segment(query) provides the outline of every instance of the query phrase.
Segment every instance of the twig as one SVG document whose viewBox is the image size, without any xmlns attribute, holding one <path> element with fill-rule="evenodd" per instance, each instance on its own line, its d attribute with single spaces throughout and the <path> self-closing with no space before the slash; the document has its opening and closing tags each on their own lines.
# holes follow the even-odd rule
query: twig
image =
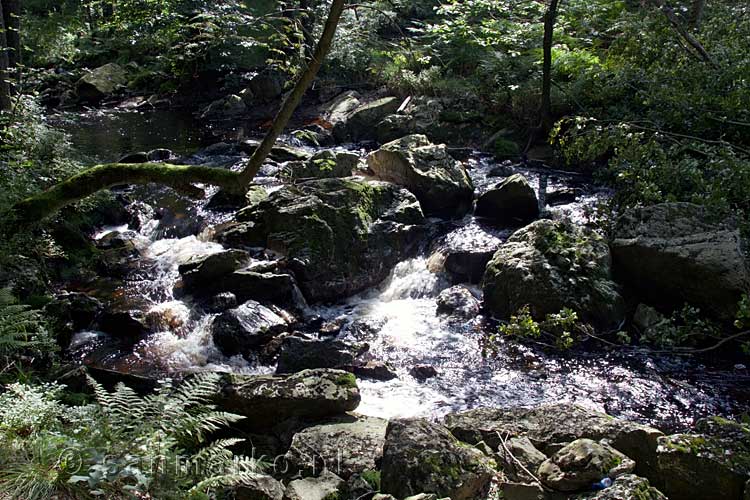
<svg viewBox="0 0 750 500">
<path fill-rule="evenodd" d="M 544 487 L 543 483 L 540 480 L 536 475 L 532 473 L 511 453 L 506 444 L 506 441 L 510 435 L 508 432 L 505 438 L 501 435 L 499 431 L 495 431 L 500 441 L 502 447 L 505 453 L 527 474 L 535 481 Z"/>
</svg>

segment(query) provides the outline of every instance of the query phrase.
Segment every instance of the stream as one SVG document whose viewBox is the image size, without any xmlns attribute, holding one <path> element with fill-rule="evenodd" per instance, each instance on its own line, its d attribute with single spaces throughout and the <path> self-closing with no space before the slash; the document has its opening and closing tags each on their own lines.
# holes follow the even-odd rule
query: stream
<svg viewBox="0 0 750 500">
<path fill-rule="evenodd" d="M 599 346 L 555 354 L 538 347 L 501 340 L 495 357 L 483 357 L 482 340 L 497 324 L 481 316 L 468 321 L 436 314 L 436 296 L 451 284 L 447 277 L 428 270 L 429 253 L 399 263 L 380 286 L 335 304 L 313 305 L 306 315 L 344 322 L 339 338 L 370 344 L 369 357 L 391 364 L 399 377 L 389 381 L 359 380 L 363 400 L 358 413 L 388 418 L 398 416 L 437 416 L 456 411 L 484 406 L 529 406 L 552 402 L 572 402 L 671 431 L 689 427 L 697 418 L 714 414 L 730 416 L 750 411 L 750 378 L 746 369 L 721 360 L 679 358 L 650 354 L 644 350 L 609 351 Z M 113 346 L 110 337 L 100 332 L 88 331 L 76 333 L 71 348 L 78 360 L 96 359 L 106 367 L 133 373 L 164 373 L 206 369 L 252 373 L 272 373 L 276 367 L 223 356 L 213 344 L 210 328 L 215 316 L 196 307 L 189 299 L 175 297 L 173 289 L 179 278 L 177 267 L 191 257 L 221 252 L 221 245 L 210 241 L 212 227 L 225 221 L 228 215 L 206 209 L 206 200 L 191 203 L 163 188 L 138 188 L 146 196 L 139 227 L 103 227 L 93 238 L 102 238 L 115 231 L 130 234 L 140 254 L 139 265 L 113 290 L 99 290 L 101 296 L 127 297 L 160 323 L 159 331 L 130 347 Z M 163 147 L 185 156 L 197 150 L 209 135 L 201 132 L 189 116 L 178 112 L 146 112 L 95 112 L 57 117 L 57 123 L 69 132 L 74 147 L 93 161 L 113 161 L 127 153 Z M 431 247 L 493 248 L 512 232 L 485 227 L 471 215 L 459 221 L 430 221 L 441 229 Z M 551 208 L 551 213 L 585 223 L 595 203 L 608 193 L 575 175 L 549 174 L 547 191 L 573 187 L 580 189 L 576 201 Z M 487 175 L 497 162 L 476 152 L 465 163 L 479 193 L 501 180 Z M 421 382 L 408 373 L 414 365 L 433 365 L 439 375 Z M 241 168 L 242 157 L 192 157 Z M 517 168 L 538 188 L 540 171 Z M 258 183 L 272 189 L 280 183 L 274 176 L 259 177 Z M 171 216 L 157 215 L 162 206 L 170 206 Z M 360 146 L 346 148 L 363 155 Z M 481 289 L 470 287 L 480 297 Z"/>
</svg>

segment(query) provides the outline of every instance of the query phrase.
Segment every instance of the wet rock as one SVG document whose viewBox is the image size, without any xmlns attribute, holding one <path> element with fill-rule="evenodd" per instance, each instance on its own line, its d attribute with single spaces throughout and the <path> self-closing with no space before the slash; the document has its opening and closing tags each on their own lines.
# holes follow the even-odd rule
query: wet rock
<svg viewBox="0 0 750 500">
<path fill-rule="evenodd" d="M 235 145 L 224 142 L 219 142 L 210 145 L 195 154 L 201 156 L 219 156 L 232 155 L 236 153 Z"/>
<path fill-rule="evenodd" d="M 743 251 L 740 233 L 735 222 L 730 220 L 718 221 L 713 219 L 708 210 L 700 206 L 687 203 L 666 203 L 627 212 L 617 220 L 611 245 L 616 275 L 646 301 L 661 308 L 676 308 L 687 302 L 721 319 L 733 319 L 742 293 L 750 289 L 750 273 Z"/>
<path fill-rule="evenodd" d="M 695 434 L 677 434 L 659 438 L 658 448 L 658 468 L 659 480 L 653 480 L 656 484 L 670 499 L 681 500 L 740 500 L 747 497 L 746 483 L 750 480 L 750 426 L 716 417 L 698 421 Z"/>
<path fill-rule="evenodd" d="M 217 236 L 219 241 L 230 247 L 264 247 L 284 255 L 306 298 L 312 302 L 341 299 L 375 285 L 386 278 L 393 266 L 411 254 L 423 233 L 423 216 L 416 199 L 406 191 L 390 184 L 348 178 L 344 179 L 322 179 L 284 187 L 272 193 L 268 199 L 237 215 L 237 222 L 223 229 Z"/>
<path fill-rule="evenodd" d="M 246 417 L 242 422 L 243 427 L 258 429 L 268 429 L 291 418 L 306 419 L 319 419 L 340 415 L 356 409 L 361 399 L 354 375 L 339 370 L 320 369 L 308 370 L 285 376 L 271 375 L 258 376 L 229 374 L 217 403 L 222 409 L 242 415 Z"/>
<path fill-rule="evenodd" d="M 304 475 L 317 475 L 327 469 L 345 479 L 368 470 L 375 470 L 382 456 L 387 423 L 384 419 L 363 416 L 359 417 L 346 415 L 305 429 L 294 435 L 290 449 L 284 457 L 294 470 L 298 470 Z"/>
<path fill-rule="evenodd" d="M 573 203 L 581 196 L 584 194 L 582 189 L 571 187 L 562 187 L 546 193 L 546 203 L 550 206 L 555 206 Z"/>
<path fill-rule="evenodd" d="M 647 479 L 631 474 L 627 474 L 619 477 L 615 480 L 612 486 L 597 493 L 588 494 L 584 498 L 595 500 L 667 500 L 667 497 L 657 489 L 651 485 Z"/>
<path fill-rule="evenodd" d="M 283 340 L 276 373 L 292 373 L 314 368 L 341 368 L 353 365 L 356 358 L 362 351 L 364 347 L 339 340 L 321 340 L 307 339 L 295 336 L 291 336 Z"/>
<path fill-rule="evenodd" d="M 173 155 L 172 151 L 168 149 L 155 149 L 148 152 L 148 161 L 155 162 L 161 162 L 169 160 Z"/>
<path fill-rule="evenodd" d="M 324 150 L 314 154 L 308 161 L 297 164 L 291 169 L 290 173 L 293 178 L 299 179 L 322 178 L 331 178 L 350 177 L 359 160 L 359 156 L 355 154 L 346 152 L 338 152 L 330 150 Z"/>
<path fill-rule="evenodd" d="M 140 164 L 149 162 L 148 152 L 137 152 L 135 153 L 131 153 L 124 156 L 119 159 L 117 163 L 126 164 Z"/>
<path fill-rule="evenodd" d="M 285 79 L 283 75 L 280 71 L 272 70 L 268 70 L 255 75 L 250 81 L 248 85 L 248 89 L 252 94 L 253 100 L 262 103 L 276 100 L 282 96 Z"/>
<path fill-rule="evenodd" d="M 385 381 L 394 379 L 398 377 L 393 368 L 381 361 L 369 361 L 361 365 L 355 365 L 352 370 L 355 375 L 360 378 L 379 380 Z"/>
<path fill-rule="evenodd" d="M 455 500 L 471 500 L 482 497 L 487 491 L 494 474 L 489 460 L 480 452 L 474 448 L 463 445 L 456 440 L 446 428 L 423 419 L 394 419 L 389 422 L 387 429 L 381 469 L 381 491 L 402 498 L 422 492 L 430 492 L 442 497 L 447 496 Z"/>
<path fill-rule="evenodd" d="M 634 325 L 640 332 L 644 333 L 659 325 L 669 320 L 655 309 L 644 304 L 639 304 L 636 308 L 632 320 Z"/>
<path fill-rule="evenodd" d="M 567 221 L 540 220 L 514 233 L 497 251 L 488 265 L 483 280 L 484 301 L 487 308 L 502 318 L 508 318 L 525 305 L 529 305 L 532 315 L 541 320 L 548 314 L 554 314 L 567 307 L 577 312 L 580 319 L 600 328 L 618 327 L 624 317 L 624 302 L 615 283 L 611 280 L 609 248 L 602 238 L 592 231 L 575 225 Z"/>
<path fill-rule="evenodd" d="M 394 497 L 394 496 L 386 494 L 379 493 L 375 495 L 374 495 L 372 499 L 373 500 L 399 500 Z"/>
<path fill-rule="evenodd" d="M 217 294 L 210 299 L 207 305 L 209 312 L 216 313 L 222 313 L 229 309 L 235 308 L 239 303 L 236 296 L 230 292 L 224 292 Z"/>
<path fill-rule="evenodd" d="M 537 449 L 526 436 L 509 438 L 498 448 L 497 453 L 498 462 L 507 478 L 512 481 L 525 482 L 533 482 L 536 480 L 528 473 L 535 474 L 541 464 L 547 460 L 547 456 Z"/>
<path fill-rule="evenodd" d="M 228 116 L 244 114 L 247 110 L 247 107 L 242 97 L 233 94 L 215 101 L 204 108 L 201 114 L 201 119 L 211 119 L 224 118 Z"/>
<path fill-rule="evenodd" d="M 90 71 L 76 83 L 76 92 L 80 99 L 91 102 L 99 101 L 113 94 L 127 84 L 127 74 L 125 69 L 114 63 L 110 63 Z"/>
<path fill-rule="evenodd" d="M 515 165 L 501 164 L 503 165 L 498 165 L 494 167 L 488 172 L 487 177 L 509 177 L 514 175 L 516 167 L 517 169 L 519 165 Z"/>
<path fill-rule="evenodd" d="M 259 272 L 243 269 L 232 273 L 218 280 L 208 289 L 217 292 L 231 292 L 241 301 L 254 300 L 273 303 L 283 307 L 292 309 L 296 311 L 301 311 L 306 307 L 306 303 L 294 277 L 288 273 L 266 272 Z"/>
<path fill-rule="evenodd" d="M 616 467 L 625 473 L 632 472 L 636 464 L 626 456 L 608 445 L 588 439 L 578 439 L 563 448 L 540 465 L 537 473 L 543 483 L 554 490 L 568 492 L 589 490 L 593 484 L 610 475 L 610 471 Z"/>
<path fill-rule="evenodd" d="M 282 500 L 284 495 L 284 488 L 282 484 L 271 476 L 258 474 L 243 478 L 242 485 L 232 489 L 232 498 L 235 500 Z"/>
<path fill-rule="evenodd" d="M 476 317 L 479 313 L 480 307 L 480 303 L 468 289 L 462 286 L 455 286 L 442 291 L 436 299 L 438 314 L 445 314 L 467 319 Z"/>
<path fill-rule="evenodd" d="M 121 311 L 115 310 L 110 310 L 102 313 L 97 322 L 97 330 L 110 334 L 121 339 L 127 340 L 136 341 L 150 331 L 145 315 L 142 311 L 136 310 L 125 310 Z"/>
<path fill-rule="evenodd" d="M 414 194 L 419 201 L 425 214 L 446 217 L 461 217 L 470 209 L 473 195 L 473 185 L 463 166 L 447 154 L 445 145 L 437 145 L 430 143 L 425 135 L 411 135 L 384 145 L 367 157 L 368 166 L 377 178 L 403 186 Z"/>
<path fill-rule="evenodd" d="M 424 381 L 428 379 L 436 377 L 438 373 L 437 369 L 430 365 L 416 365 L 410 369 L 409 373 L 416 379 L 420 381 Z"/>
<path fill-rule="evenodd" d="M 206 206 L 207 209 L 221 211 L 230 211 L 245 207 L 254 205 L 267 198 L 268 194 L 265 188 L 261 186 L 251 186 L 245 194 L 237 194 L 223 190 L 219 190 L 210 199 Z"/>
<path fill-rule="evenodd" d="M 357 107 L 351 111 L 341 120 L 334 124 L 332 131 L 335 139 L 340 142 L 344 142 L 348 141 L 355 142 L 375 138 L 375 130 L 374 125 L 381 121 L 383 118 L 397 110 L 401 101 L 396 97 L 385 97 Z"/>
<path fill-rule="evenodd" d="M 478 284 L 481 280 L 487 266 L 497 249 L 492 250 L 472 249 L 447 249 L 445 252 L 445 260 L 443 266 L 446 272 L 450 275 L 454 282 L 462 282 L 474 284 Z"/>
<path fill-rule="evenodd" d="M 233 356 L 238 354 L 249 355 L 272 338 L 286 330 L 289 325 L 283 318 L 270 309 L 255 301 L 249 301 L 236 308 L 228 310 L 215 318 L 212 328 L 212 336 L 215 344 L 225 356 Z"/>
<path fill-rule="evenodd" d="M 321 476 L 314 478 L 308 478 L 295 480 L 290 482 L 285 491 L 284 500 L 333 500 L 339 498 L 339 494 L 345 485 L 345 481 L 331 472 L 324 472 Z"/>
<path fill-rule="evenodd" d="M 298 161 L 303 161 L 307 160 L 311 157 L 310 153 L 303 149 L 281 144 L 275 144 L 272 148 L 269 158 L 277 162 Z M 245 153 L 251 155 L 255 152 L 261 143 L 261 141 L 251 139 L 247 139 L 240 142 L 237 146 L 240 151 Z"/>
<path fill-rule="evenodd" d="M 103 310 L 103 304 L 98 300 L 83 293 L 65 293 L 55 297 L 44 309 L 45 313 L 52 323 L 57 336 L 58 345 L 63 349 L 67 349 L 74 333 L 80 331 L 89 329 Z"/>
<path fill-rule="evenodd" d="M 481 195 L 477 201 L 475 215 L 489 219 L 498 224 L 510 226 L 521 226 L 535 220 L 539 215 L 539 209 L 537 197 L 525 177 L 519 174 L 514 174 L 506 179 L 500 184 Z"/>
<path fill-rule="evenodd" d="M 184 290 L 189 293 L 201 293 L 206 294 L 215 289 L 216 281 L 245 266 L 251 258 L 247 252 L 240 250 L 227 250 L 206 256 L 191 259 L 186 263 L 179 266 L 178 270 L 182 279 Z"/>
<path fill-rule="evenodd" d="M 582 438 L 597 440 L 605 439 L 616 449 L 636 461 L 638 474 L 653 477 L 656 466 L 656 453 L 657 439 L 663 435 L 660 431 L 646 426 L 619 419 L 572 404 L 563 403 L 539 406 L 534 408 L 480 409 L 449 415 L 445 418 L 445 424 L 458 439 L 473 444 L 484 441 L 496 450 L 501 446 L 498 435 L 526 436 L 537 449 L 549 454 L 556 443 L 567 443 Z"/>
</svg>

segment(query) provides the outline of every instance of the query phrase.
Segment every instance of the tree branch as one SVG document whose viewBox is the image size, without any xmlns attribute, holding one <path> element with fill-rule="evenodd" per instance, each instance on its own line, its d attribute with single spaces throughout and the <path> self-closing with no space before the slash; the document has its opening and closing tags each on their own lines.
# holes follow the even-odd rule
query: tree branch
<svg viewBox="0 0 750 500">
<path fill-rule="evenodd" d="M 715 68 L 718 68 L 718 66 L 711 57 L 699 41 L 687 30 L 674 12 L 671 7 L 668 6 L 664 0 L 650 0 L 652 4 L 659 8 L 682 38 L 692 47 L 694 48 L 704 62 L 708 63 Z"/>
</svg>

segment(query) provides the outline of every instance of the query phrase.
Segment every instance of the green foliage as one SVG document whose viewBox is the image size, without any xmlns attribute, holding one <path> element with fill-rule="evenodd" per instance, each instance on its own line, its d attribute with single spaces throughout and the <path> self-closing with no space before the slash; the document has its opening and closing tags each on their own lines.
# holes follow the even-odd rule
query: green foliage
<svg viewBox="0 0 750 500">
<path fill-rule="evenodd" d="M 47 330 L 45 320 L 39 311 L 33 310 L 28 306 L 18 304 L 9 289 L 0 289 L 0 361 L 4 368 L 18 364 L 22 355 L 30 356 L 52 352 L 56 347 Z"/>
<path fill-rule="evenodd" d="M 722 337 L 722 330 L 719 325 L 703 316 L 698 308 L 686 304 L 683 308 L 674 312 L 671 317 L 665 318 L 642 333 L 640 342 L 662 348 L 694 346 L 709 339 L 718 339 Z"/>
<path fill-rule="evenodd" d="M 509 321 L 499 326 L 498 332 L 507 337 L 539 339 L 543 336 L 554 340 L 556 347 L 560 349 L 568 349 L 574 345 L 575 341 L 574 332 L 585 326 L 580 324 L 577 313 L 569 308 L 562 309 L 559 313 L 547 314 L 543 321 L 537 322 L 531 314 L 529 306 L 527 305 L 519 309 L 516 315 L 512 315 Z"/>
<path fill-rule="evenodd" d="M 112 394 L 91 379 L 97 404 L 82 406 L 67 406 L 59 401 L 62 387 L 54 385 L 33 386 L 14 384 L 0 398 L 0 495 L 29 499 L 48 498 L 53 495 L 81 497 L 91 495 L 112 498 L 198 498 L 245 481 L 262 467 L 258 462 L 232 453 L 231 448 L 242 441 L 236 439 L 210 440 L 211 434 L 242 417 L 218 411 L 209 401 L 219 391 L 219 376 L 214 373 L 196 376 L 176 386 L 169 380 L 162 381 L 155 393 L 142 397 L 120 383 Z"/>
</svg>

